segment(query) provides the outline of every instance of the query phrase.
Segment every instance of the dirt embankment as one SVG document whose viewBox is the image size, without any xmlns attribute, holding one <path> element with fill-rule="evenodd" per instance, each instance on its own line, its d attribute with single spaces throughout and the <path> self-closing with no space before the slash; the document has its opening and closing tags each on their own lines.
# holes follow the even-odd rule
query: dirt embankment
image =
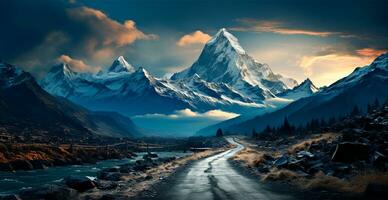
<svg viewBox="0 0 388 200">
<path fill-rule="evenodd" d="M 68 145 L 59 146 L 55 146 L 43 144 L 6 144 L 0 143 L 0 170 L 3 171 L 29 170 L 38 169 L 43 169 L 48 167 L 57 166 L 69 165 L 73 164 L 94 163 L 101 160 L 130 157 L 134 154 L 127 152 L 112 148 L 84 147 Z"/>
</svg>

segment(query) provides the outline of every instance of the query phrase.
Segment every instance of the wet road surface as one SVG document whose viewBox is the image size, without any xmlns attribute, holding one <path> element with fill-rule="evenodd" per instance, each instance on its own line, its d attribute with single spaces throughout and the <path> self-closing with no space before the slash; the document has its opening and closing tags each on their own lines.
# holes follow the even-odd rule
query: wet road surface
<svg viewBox="0 0 388 200">
<path fill-rule="evenodd" d="M 184 170 L 176 174 L 172 178 L 171 184 L 164 188 L 154 199 L 179 200 L 262 200 L 287 200 L 294 199 L 286 194 L 281 194 L 275 193 L 269 190 L 256 179 L 251 178 L 244 175 L 233 167 L 227 160 L 239 151 L 243 149 L 243 145 L 237 142 L 232 138 L 226 139 L 231 143 L 236 145 L 236 147 L 230 150 L 196 162 L 191 166 Z"/>
</svg>

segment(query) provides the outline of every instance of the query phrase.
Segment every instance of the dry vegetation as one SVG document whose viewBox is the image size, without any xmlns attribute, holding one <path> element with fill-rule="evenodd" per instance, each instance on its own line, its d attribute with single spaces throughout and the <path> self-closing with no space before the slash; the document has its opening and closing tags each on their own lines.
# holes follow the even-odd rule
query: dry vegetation
<svg viewBox="0 0 388 200">
<path fill-rule="evenodd" d="M 234 160 L 239 161 L 245 164 L 246 166 L 251 167 L 256 167 L 261 164 L 266 160 L 267 154 L 263 152 L 262 152 L 248 147 L 243 150 L 239 152 L 235 155 Z"/>
<path fill-rule="evenodd" d="M 355 176 L 348 180 L 341 179 L 337 177 L 332 176 L 328 176 L 322 173 L 323 172 L 318 172 L 313 178 L 309 179 L 298 179 L 298 183 L 302 188 L 307 189 L 317 189 L 315 188 L 333 190 L 343 192 L 360 193 L 364 192 L 366 188 L 369 183 L 376 183 L 386 185 L 388 186 L 388 175 L 380 172 L 367 172 L 367 173 Z"/>
<path fill-rule="evenodd" d="M 17 160 L 26 160 L 30 161 L 35 160 L 50 160 L 55 157 L 56 158 L 64 158 L 70 156 L 70 153 L 66 150 L 62 148 L 58 147 L 53 147 L 48 145 L 40 144 L 14 144 L 10 145 L 0 144 L 0 163 L 6 163 L 11 162 Z"/>
<path fill-rule="evenodd" d="M 311 145 L 316 143 L 323 142 L 327 143 L 332 142 L 337 139 L 339 135 L 335 133 L 322 133 L 324 134 L 314 135 L 313 134 L 312 138 L 302 140 L 291 146 L 288 150 L 289 153 L 294 153 L 303 150 L 308 150 Z"/>
<path fill-rule="evenodd" d="M 264 163 L 273 162 L 268 157 L 268 155 L 275 158 L 284 153 L 291 154 L 304 150 L 308 150 L 313 144 L 320 143 L 331 143 L 336 141 L 340 135 L 333 133 L 323 133 L 325 134 L 313 135 L 311 138 L 296 140 L 288 145 L 283 149 L 272 150 L 267 148 L 254 147 L 246 141 L 245 142 L 247 147 L 235 155 L 234 160 L 245 166 L 250 168 L 259 176 L 262 181 L 283 181 L 295 185 L 304 190 L 320 189 L 359 194 L 364 192 L 369 183 L 375 183 L 388 186 L 388 174 L 383 172 L 367 171 L 362 172 L 349 178 L 342 178 L 326 175 L 321 171 L 318 172 L 312 176 L 306 176 L 295 171 L 287 169 L 272 167 L 266 172 L 259 172 L 257 169 Z"/>
</svg>

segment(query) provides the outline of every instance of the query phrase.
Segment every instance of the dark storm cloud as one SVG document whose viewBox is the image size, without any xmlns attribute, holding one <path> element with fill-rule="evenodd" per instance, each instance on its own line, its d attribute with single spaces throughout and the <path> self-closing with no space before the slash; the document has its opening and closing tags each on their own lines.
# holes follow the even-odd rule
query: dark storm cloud
<svg viewBox="0 0 388 200">
<path fill-rule="evenodd" d="M 30 71 L 39 73 L 46 70 L 49 64 L 56 60 L 56 58 L 69 58 L 73 57 L 85 59 L 91 62 L 97 62 L 112 57 L 122 48 L 140 39 L 156 39 L 155 35 L 149 35 L 144 33 L 137 28 L 134 21 L 126 19 L 121 23 L 108 17 L 108 16 L 99 10 L 64 1 L 52 1 L 48 0 L 30 1 L 9 1 L 7 0 L 0 3 L 0 25 L 5 28 L 0 31 L 0 57 L 4 60 L 26 66 L 33 67 Z"/>
</svg>

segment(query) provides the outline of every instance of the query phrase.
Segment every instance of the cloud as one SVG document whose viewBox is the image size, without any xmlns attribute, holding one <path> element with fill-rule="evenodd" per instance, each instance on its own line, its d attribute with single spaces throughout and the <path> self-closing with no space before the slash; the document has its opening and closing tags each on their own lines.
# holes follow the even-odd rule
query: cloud
<svg viewBox="0 0 388 200">
<path fill-rule="evenodd" d="M 211 38 L 211 36 L 199 30 L 196 31 L 192 33 L 188 34 L 187 34 L 183 36 L 178 40 L 177 45 L 180 46 L 186 46 L 194 44 L 204 44 L 210 40 Z"/>
<path fill-rule="evenodd" d="M 107 46 L 112 45 L 120 47 L 125 45 L 130 44 L 137 40 L 143 39 L 156 39 L 158 36 L 151 34 L 148 35 L 137 29 L 135 22 L 131 20 L 127 20 L 122 24 L 116 21 L 109 18 L 102 12 L 98 10 L 86 7 L 79 7 L 75 8 L 66 9 L 72 19 L 81 23 L 89 29 L 93 34 L 94 38 L 101 39 L 102 43 L 99 43 L 94 40 L 90 40 L 91 45 L 87 46 L 95 48 L 99 46 Z"/>
<path fill-rule="evenodd" d="M 362 49 L 356 50 L 356 53 L 361 56 L 367 57 L 371 57 L 373 58 L 377 57 L 382 54 L 386 52 L 388 52 L 388 50 L 387 49 L 377 50 L 379 49 L 368 48 L 364 48 Z"/>
<path fill-rule="evenodd" d="M 58 61 L 66 63 L 70 65 L 72 69 L 73 69 L 76 71 L 83 72 L 87 71 L 92 72 L 96 72 L 100 70 L 102 68 L 100 67 L 93 67 L 84 63 L 84 61 L 80 60 L 74 59 L 67 55 L 61 55 L 58 59 Z"/>
<path fill-rule="evenodd" d="M 137 28 L 136 23 L 129 19 L 122 22 L 117 21 L 111 18 L 102 11 L 84 6 L 80 7 L 78 3 L 69 3 L 69 1 L 33 1 L 22 0 L 18 1 L 12 1 L 0 2 L 0 15 L 8 17 L 0 17 L 0 24 L 8 29 L 0 31 L 0 54 L 3 60 L 20 66 L 31 72 L 36 76 L 40 77 L 63 55 L 79 58 L 93 66 L 109 65 L 113 58 L 126 52 L 128 48 L 132 48 L 132 44 L 139 40 L 153 40 L 159 37 L 154 34 L 148 34 Z M 87 70 L 95 71 L 95 69 L 88 68 Z"/>
<path fill-rule="evenodd" d="M 341 33 L 336 32 L 322 31 L 318 31 L 303 29 L 298 29 L 287 27 L 287 24 L 283 22 L 274 20 L 265 20 L 245 19 L 240 19 L 236 20 L 241 23 L 242 23 L 243 26 L 232 27 L 228 29 L 235 31 L 245 31 L 262 32 L 266 32 L 282 34 L 287 35 L 303 35 L 316 36 L 325 37 L 330 35 L 339 34 Z"/>
<path fill-rule="evenodd" d="M 224 111 L 220 110 L 212 110 L 202 113 L 196 112 L 187 108 L 182 110 L 178 110 L 171 114 L 165 115 L 167 114 L 148 114 L 137 116 L 132 117 L 135 118 L 160 118 L 177 120 L 198 119 L 208 119 L 216 121 L 221 121 L 233 118 L 239 116 L 239 114 Z"/>
<path fill-rule="evenodd" d="M 328 85 L 348 75 L 357 67 L 368 65 L 376 58 L 378 50 L 371 49 L 365 50 L 366 49 L 357 50 L 355 54 L 344 54 L 336 53 L 324 55 L 310 56 L 303 56 L 300 61 L 299 67 L 302 68 L 306 76 L 309 77 L 319 86 Z"/>
</svg>

